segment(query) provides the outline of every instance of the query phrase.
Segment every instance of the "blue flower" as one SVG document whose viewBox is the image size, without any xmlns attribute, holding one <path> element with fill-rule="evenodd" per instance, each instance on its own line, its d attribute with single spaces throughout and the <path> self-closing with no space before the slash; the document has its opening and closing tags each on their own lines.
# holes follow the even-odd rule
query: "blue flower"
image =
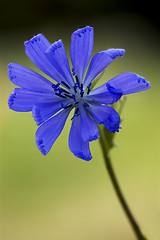
<svg viewBox="0 0 160 240">
<path fill-rule="evenodd" d="M 33 71 L 23 66 L 13 63 L 9 64 L 9 68 L 8 72 L 10 80 L 21 88 L 15 88 L 8 101 L 9 108 L 15 111 L 24 112 L 32 111 L 35 120 L 37 125 L 41 125 L 36 132 L 36 143 L 42 154 L 47 155 L 52 146 L 62 131 L 70 112 L 74 109 L 74 113 L 71 119 L 72 124 L 69 136 L 69 147 L 73 154 L 81 159 L 88 160 L 92 158 L 89 147 L 89 142 L 99 138 L 99 132 L 97 124 L 103 124 L 109 131 L 114 133 L 119 131 L 120 119 L 118 114 L 110 105 L 116 102 L 124 95 L 146 90 L 150 88 L 149 83 L 142 77 L 134 73 L 126 72 L 117 76 L 101 86 L 91 91 L 92 82 L 115 58 L 124 56 L 125 49 L 111 49 L 99 52 L 95 54 L 89 63 L 92 54 L 93 44 L 93 28 L 88 26 L 74 32 L 71 37 L 70 55 L 73 68 L 71 72 L 65 49 L 61 40 L 51 44 L 41 33 L 25 43 L 25 53 L 36 66 L 44 73 L 56 81 L 56 85 L 44 77 Z M 85 74 L 88 64 L 89 64 L 87 73 Z"/>
</svg>

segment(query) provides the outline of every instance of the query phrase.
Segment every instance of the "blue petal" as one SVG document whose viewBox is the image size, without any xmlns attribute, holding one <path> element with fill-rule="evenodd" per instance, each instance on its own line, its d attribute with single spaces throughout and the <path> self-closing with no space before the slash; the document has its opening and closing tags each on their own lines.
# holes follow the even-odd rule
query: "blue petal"
<svg viewBox="0 0 160 240">
<path fill-rule="evenodd" d="M 100 52 L 94 55 L 89 66 L 88 71 L 85 78 L 84 83 L 84 89 L 86 89 L 89 84 L 94 80 L 96 76 L 100 74 L 113 60 L 118 57 L 122 57 L 124 55 L 125 51 L 124 49 L 108 49 L 108 50 Z"/>
<path fill-rule="evenodd" d="M 57 71 L 60 70 L 55 68 L 49 58 L 47 56 L 46 52 L 51 46 L 51 45 L 48 41 L 42 34 L 38 34 L 38 35 L 34 37 L 30 40 L 25 42 L 25 52 L 26 54 L 30 59 L 39 69 L 52 78 L 56 81 L 60 83 L 65 80 L 61 72 Z"/>
<path fill-rule="evenodd" d="M 41 125 L 36 132 L 36 143 L 41 153 L 45 155 L 49 152 L 53 144 L 56 140 L 62 131 L 65 124 L 67 118 L 70 112 L 70 110 L 65 110 L 67 109 L 63 110 L 59 113 Z"/>
<path fill-rule="evenodd" d="M 75 83 L 74 82 L 70 69 L 66 53 L 62 40 L 59 40 L 51 45 L 46 51 L 46 55 L 48 59 L 49 59 L 52 64 L 61 75 L 61 78 L 63 78 L 63 81 L 68 83 L 69 85 L 73 87 Z"/>
<path fill-rule="evenodd" d="M 110 106 L 106 106 L 102 105 L 94 104 L 89 103 L 87 109 L 91 114 L 95 121 L 99 124 L 104 124 L 104 125 L 109 131 L 113 133 L 117 131 L 118 132 L 120 127 L 119 126 L 120 122 L 120 118 L 118 113 L 111 107 Z"/>
<path fill-rule="evenodd" d="M 85 94 L 84 97 L 85 100 L 87 101 L 96 102 L 104 104 L 112 104 L 116 102 L 120 99 L 122 95 L 122 91 L 118 89 L 115 89 L 111 91 L 110 92 L 106 85 L 106 83 L 97 88 L 93 90 L 88 94 L 90 95 Z"/>
<path fill-rule="evenodd" d="M 89 115 L 86 110 L 83 106 L 80 106 L 79 111 L 80 112 L 81 126 L 82 137 L 84 141 L 92 141 L 98 139 L 100 135 L 99 136 L 99 131 L 97 125 L 94 121 Z"/>
<path fill-rule="evenodd" d="M 68 102 L 71 100 L 66 99 L 68 100 L 64 100 L 57 102 L 51 102 L 41 103 L 34 105 L 32 111 L 34 119 L 35 120 L 37 125 L 40 125 L 41 124 L 52 116 L 60 110 L 66 105 L 70 103 Z"/>
<path fill-rule="evenodd" d="M 110 116 L 107 120 L 103 122 L 104 126 L 109 130 L 107 131 L 113 132 L 111 133 L 119 132 L 119 129 L 121 129 L 120 124 L 120 122 L 121 120 L 119 115 L 112 107 L 113 111 L 112 109 L 112 114 Z"/>
<path fill-rule="evenodd" d="M 116 89 L 120 89 L 123 94 L 124 95 L 138 92 L 146 90 L 150 88 L 150 84 L 142 77 L 134 73 L 126 72 L 115 77 L 107 82 L 107 86 L 108 90 L 110 87 L 110 92 L 112 92 L 112 88 Z"/>
<path fill-rule="evenodd" d="M 93 34 L 94 36 L 93 28 L 88 26 L 87 27 L 80 29 L 79 29 L 72 34 L 71 38 L 71 42 L 70 51 L 71 59 L 73 67 L 75 74 L 78 78 L 80 82 L 82 82 L 85 71 L 91 57 L 93 46 Z"/>
<path fill-rule="evenodd" d="M 35 92 L 26 90 L 21 88 L 15 88 L 13 94 L 12 92 L 8 100 L 8 102 L 9 108 L 15 111 L 25 112 L 32 111 L 33 104 L 34 105 L 39 103 L 48 102 L 56 102 L 61 101 L 63 100 L 59 97 L 52 94 L 48 94 Z"/>
<path fill-rule="evenodd" d="M 50 76 L 50 68 L 52 67 L 51 63 L 50 63 L 45 55 L 45 52 L 48 47 L 50 47 L 51 44 L 49 42 L 42 34 L 37 34 L 39 35 L 35 36 L 28 41 L 27 41 L 24 43 L 25 47 L 25 52 L 26 54 L 30 59 L 39 69 L 45 73 Z"/>
<path fill-rule="evenodd" d="M 20 87 L 24 88 L 25 89 L 37 92 L 46 93 L 50 93 L 54 94 L 54 91 L 52 87 L 53 83 L 48 80 L 37 73 L 25 67 L 18 64 L 12 63 L 7 66 L 9 67 L 8 72 L 9 77 L 12 82 Z"/>
<path fill-rule="evenodd" d="M 85 143 L 82 137 L 81 127 L 81 123 L 80 116 L 73 117 L 72 124 L 69 136 L 69 147 L 72 153 L 77 157 L 88 161 L 92 159 L 92 158 L 89 147 L 89 143 L 87 140 Z"/>
</svg>

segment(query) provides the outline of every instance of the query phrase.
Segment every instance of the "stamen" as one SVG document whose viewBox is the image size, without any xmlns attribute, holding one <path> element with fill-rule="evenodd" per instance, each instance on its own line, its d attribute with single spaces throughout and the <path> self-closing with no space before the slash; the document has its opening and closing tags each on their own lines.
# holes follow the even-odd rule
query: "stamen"
<svg viewBox="0 0 160 240">
<path fill-rule="evenodd" d="M 55 90 L 57 90 L 60 84 L 61 83 L 56 83 L 58 84 L 52 84 L 52 88 Z"/>
<path fill-rule="evenodd" d="M 75 85 L 76 88 L 80 88 L 80 83 L 78 81 Z"/>
<path fill-rule="evenodd" d="M 69 89 L 70 89 L 70 86 L 66 83 L 63 81 L 60 82 L 64 85 Z"/>
<path fill-rule="evenodd" d="M 73 118 L 80 115 L 79 112 L 79 108 L 76 108 L 74 115 L 71 119 L 71 120 L 75 119 Z"/>
<path fill-rule="evenodd" d="M 82 98 L 84 94 L 83 87 L 83 83 L 81 83 L 80 88 L 81 91 L 80 94 Z"/>
<path fill-rule="evenodd" d="M 64 106 L 63 102 L 62 104 L 62 108 L 66 109 L 72 107 L 74 105 L 71 104 Z"/>
<path fill-rule="evenodd" d="M 70 96 L 70 93 L 66 90 L 58 86 L 60 86 L 60 83 L 56 84 L 57 85 L 53 84 L 52 87 L 54 89 L 55 95 L 60 96 L 58 97 L 66 98 L 66 96 L 64 96 L 64 95 L 68 94 L 66 95 Z M 62 93 L 66 93 L 63 95 L 62 96 Z"/>
<path fill-rule="evenodd" d="M 57 89 L 62 93 L 63 92 L 67 93 L 68 94 L 70 93 L 66 90 L 61 88 Z"/>
<path fill-rule="evenodd" d="M 83 89 L 80 94 L 81 94 L 81 97 L 83 97 L 84 93 Z"/>
<path fill-rule="evenodd" d="M 57 93 L 54 94 L 62 98 L 68 98 L 62 95 L 60 95 Z"/>
<path fill-rule="evenodd" d="M 92 83 L 91 83 L 87 86 L 88 90 L 87 94 L 88 96 L 91 90 L 90 88 Z"/>
<path fill-rule="evenodd" d="M 89 87 L 88 90 L 87 95 L 89 95 L 90 91 Z"/>
<path fill-rule="evenodd" d="M 75 93 L 77 93 L 76 87 L 77 88 L 75 84 L 74 89 Z"/>
<path fill-rule="evenodd" d="M 76 99 L 74 94 L 73 93 L 72 97 L 74 100 L 75 103 L 76 101 Z"/>
<path fill-rule="evenodd" d="M 69 108 L 73 106 L 74 105 L 70 104 L 65 107 L 68 108 Z"/>
<path fill-rule="evenodd" d="M 77 94 L 77 90 L 76 89 L 80 87 L 80 83 L 79 82 L 75 83 L 74 90 Z"/>
<path fill-rule="evenodd" d="M 72 71 L 73 77 L 75 75 L 75 71 L 73 67 L 72 69 Z"/>
<path fill-rule="evenodd" d="M 64 95 L 70 98 L 74 98 L 72 96 L 66 93 Z"/>
<path fill-rule="evenodd" d="M 79 80 L 77 75 L 75 75 L 76 82 L 79 83 Z"/>
<path fill-rule="evenodd" d="M 76 108 L 75 113 L 75 115 L 79 113 L 79 108 Z"/>
</svg>

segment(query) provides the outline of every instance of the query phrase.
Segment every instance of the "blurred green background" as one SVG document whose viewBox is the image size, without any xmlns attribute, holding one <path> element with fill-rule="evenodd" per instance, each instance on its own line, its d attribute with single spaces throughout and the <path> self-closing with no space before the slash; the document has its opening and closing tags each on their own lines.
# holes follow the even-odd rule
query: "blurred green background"
<svg viewBox="0 0 160 240">
<path fill-rule="evenodd" d="M 62 38 L 69 57 L 70 36 L 74 30 L 88 25 L 93 26 L 95 31 L 95 37 L 93 53 L 110 48 L 126 48 L 126 53 L 123 58 L 115 60 L 107 69 L 100 82 L 101 84 L 115 76 L 126 71 L 134 72 L 145 77 L 151 84 L 151 90 L 129 96 L 122 115 L 123 121 L 121 125 L 122 129 L 116 136 L 117 147 L 112 150 L 111 155 L 114 167 L 126 198 L 145 235 L 151 240 L 160 240 L 160 190 L 159 179 L 160 167 L 159 163 L 160 159 L 159 149 L 160 137 L 159 125 L 160 119 L 159 103 L 160 99 L 160 63 L 159 59 L 160 51 L 159 43 L 160 37 L 160 29 L 158 9 L 154 2 L 142 5 L 137 1 L 132 2 L 115 0 L 109 1 L 76 1 L 72 0 L 64 1 L 33 1 L 21 2 L 16 0 L 11 2 L 2 1 L 0 11 L 0 79 L 1 83 L 0 92 L 0 140 L 1 180 L 0 239 L 5 240 L 83 240 L 135 240 L 134 235 L 119 204 L 106 171 L 98 140 L 90 144 L 93 158 L 89 163 L 77 158 L 68 150 L 68 135 L 71 122 L 69 118 L 62 133 L 47 156 L 42 156 L 35 144 L 35 134 L 37 127 L 30 113 L 17 113 L 8 109 L 7 100 L 15 86 L 9 80 L 7 74 L 7 65 L 11 62 L 18 63 L 34 70 L 39 71 L 30 61 L 25 54 L 23 42 L 39 33 L 43 33 L 51 43 Z"/>
</svg>

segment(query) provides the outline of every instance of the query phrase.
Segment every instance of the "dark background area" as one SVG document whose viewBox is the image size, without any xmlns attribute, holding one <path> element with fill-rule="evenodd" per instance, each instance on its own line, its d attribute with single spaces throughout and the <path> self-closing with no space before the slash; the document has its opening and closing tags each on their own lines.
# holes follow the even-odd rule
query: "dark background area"
<svg viewBox="0 0 160 240">
<path fill-rule="evenodd" d="M 81 20 L 85 20 L 93 18 L 100 16 L 105 16 L 116 14 L 135 14 L 145 18 L 158 28 L 160 28 L 159 13 L 159 6 L 158 1 L 144 1 L 110 0 L 111 1 L 105 0 L 92 1 L 90 0 L 86 1 L 86 0 L 77 1 L 73 0 L 49 0 L 41 1 L 43 0 L 35 1 L 31 0 L 23 1 L 16 0 L 14 1 L 1 1 L 0 8 L 0 27 L 1 32 L 10 30 L 19 29 L 50 21 L 52 22 L 59 21 L 57 22 L 68 21 L 75 22 Z"/>
</svg>

